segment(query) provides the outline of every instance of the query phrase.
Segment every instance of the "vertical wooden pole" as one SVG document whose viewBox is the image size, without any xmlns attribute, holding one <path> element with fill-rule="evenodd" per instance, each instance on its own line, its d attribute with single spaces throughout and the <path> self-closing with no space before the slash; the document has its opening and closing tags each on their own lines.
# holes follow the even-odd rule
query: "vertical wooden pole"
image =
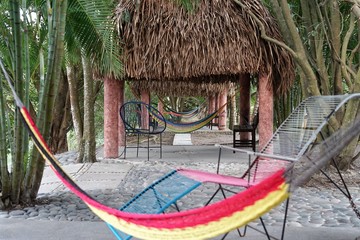
<svg viewBox="0 0 360 240">
<path fill-rule="evenodd" d="M 117 113 L 119 117 L 118 118 L 118 125 L 119 141 L 118 139 L 119 146 L 124 146 L 125 144 L 125 133 L 124 124 L 119 114 L 120 107 L 124 104 L 125 98 L 125 81 L 123 80 L 119 80 L 119 93 L 118 108 Z"/>
<path fill-rule="evenodd" d="M 259 136 L 259 149 L 262 149 L 265 145 L 271 138 L 273 134 L 273 112 L 274 114 L 273 105 L 273 92 L 272 85 L 268 83 L 269 81 L 269 75 L 262 73 L 259 76 L 259 84 L 258 88 L 259 94 L 259 130 L 258 128 Z"/>
<path fill-rule="evenodd" d="M 215 97 L 213 96 L 209 96 L 209 107 L 208 114 L 212 114 L 215 110 Z"/>
<path fill-rule="evenodd" d="M 219 130 L 224 130 L 226 129 L 227 115 L 227 106 L 225 106 L 225 107 L 219 114 L 219 121 L 218 126 Z M 221 107 L 225 104 L 227 103 L 227 89 L 226 89 L 220 93 L 219 96 L 219 107 Z"/>
<path fill-rule="evenodd" d="M 217 111 L 219 109 L 220 95 L 219 93 L 216 93 L 215 98 L 215 107 L 214 111 Z M 214 119 L 214 123 L 218 125 L 216 126 L 219 126 L 219 117 L 218 117 Z"/>
<path fill-rule="evenodd" d="M 104 80 L 104 158 L 117 158 L 118 156 L 119 136 L 118 132 L 119 112 L 118 114 L 119 106 L 119 95 L 120 81 L 115 79 L 111 77 L 106 77 Z"/>
</svg>

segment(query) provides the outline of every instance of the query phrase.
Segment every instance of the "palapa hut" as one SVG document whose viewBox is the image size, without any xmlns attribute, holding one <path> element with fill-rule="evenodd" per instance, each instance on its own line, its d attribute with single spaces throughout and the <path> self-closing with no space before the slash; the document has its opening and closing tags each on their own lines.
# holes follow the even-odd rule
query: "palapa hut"
<svg viewBox="0 0 360 240">
<path fill-rule="evenodd" d="M 123 104 L 123 81 L 129 81 L 138 86 L 142 90 L 142 100 L 149 98 L 149 90 L 156 88 L 166 89 L 173 94 L 185 94 L 181 91 L 191 91 L 180 87 L 188 84 L 207 86 L 206 83 L 223 83 L 229 81 L 240 84 L 241 101 L 240 106 L 242 115 L 249 115 L 250 97 L 250 76 L 257 77 L 260 106 L 259 111 L 259 127 L 260 145 L 267 141 L 273 131 L 273 95 L 284 93 L 292 84 L 294 77 L 294 65 L 290 54 L 277 45 L 262 39 L 260 29 L 259 22 L 263 25 L 268 36 L 277 40 L 282 41 L 276 22 L 267 9 L 262 5 L 261 0 L 204 0 L 194 1 L 193 8 L 189 10 L 182 6 L 175 0 L 120 0 L 115 10 L 115 22 L 118 30 L 123 51 L 124 77 L 121 81 L 109 78 L 105 79 L 105 157 L 117 157 L 118 132 L 114 131 L 114 123 L 117 119 L 119 105 Z M 220 94 L 220 101 L 226 100 L 226 90 Z"/>
</svg>

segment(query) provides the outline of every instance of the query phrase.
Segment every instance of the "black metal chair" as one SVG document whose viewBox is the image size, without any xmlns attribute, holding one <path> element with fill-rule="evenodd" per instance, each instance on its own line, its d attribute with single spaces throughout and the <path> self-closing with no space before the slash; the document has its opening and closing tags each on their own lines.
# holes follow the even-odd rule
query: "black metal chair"
<svg viewBox="0 0 360 240">
<path fill-rule="evenodd" d="M 250 122 L 245 119 L 246 124 L 240 125 L 234 125 L 233 130 L 233 146 L 234 148 L 241 147 L 251 147 L 254 152 L 256 151 L 256 131 L 259 120 L 259 116 L 257 112 L 252 122 Z M 251 139 L 241 139 L 241 133 L 251 133 Z M 238 134 L 239 138 L 236 138 Z"/>
<path fill-rule="evenodd" d="M 214 126 L 218 127 L 219 126 L 218 122 L 219 120 L 219 116 L 215 116 L 213 120 L 209 122 L 209 124 L 208 125 L 211 130 L 213 129 L 213 125 Z"/>
<path fill-rule="evenodd" d="M 148 152 L 148 161 L 150 148 L 160 148 L 160 158 L 162 158 L 162 134 L 166 128 L 166 122 L 164 116 L 155 108 L 143 102 L 134 101 L 130 101 L 122 105 L 120 109 L 120 116 L 124 124 L 125 132 L 125 137 L 124 158 L 126 158 L 126 152 L 127 148 L 137 148 L 137 158 L 139 154 L 139 148 L 147 148 Z M 156 146 L 150 146 L 150 135 L 160 135 L 160 145 Z M 127 137 L 130 136 L 134 136 L 135 134 L 137 137 L 137 146 L 128 146 Z M 140 135 L 147 135 L 147 147 L 140 146 Z M 165 126 L 159 126 L 157 122 L 152 118 L 153 114 L 158 118 L 164 122 Z M 142 116 L 146 116 L 145 120 Z"/>
</svg>

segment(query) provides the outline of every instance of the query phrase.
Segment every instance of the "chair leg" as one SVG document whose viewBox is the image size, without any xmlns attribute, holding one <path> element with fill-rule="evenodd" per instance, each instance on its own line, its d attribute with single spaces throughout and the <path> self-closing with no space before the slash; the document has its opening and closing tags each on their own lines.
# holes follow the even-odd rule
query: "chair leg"
<svg viewBox="0 0 360 240">
<path fill-rule="evenodd" d="M 333 165 L 337 171 L 338 175 L 340 179 L 341 184 L 340 184 L 336 183 L 327 173 L 322 170 L 319 171 L 338 189 L 348 200 L 356 216 L 360 219 L 360 212 L 356 204 L 355 204 L 351 194 L 345 181 L 335 160 L 333 158 L 332 161 Z M 343 186 L 341 187 L 340 185 L 341 185 Z"/>
<path fill-rule="evenodd" d="M 218 188 L 208 201 L 205 205 L 206 206 L 210 204 L 211 202 L 220 191 L 222 195 L 225 200 L 227 197 L 225 193 L 225 189 L 223 188 L 221 184 L 219 184 Z M 246 235 L 247 225 L 244 226 L 244 231 L 242 234 L 239 228 L 236 229 L 239 236 L 240 237 L 244 237 Z M 228 236 L 229 232 L 223 235 L 221 239 L 223 240 Z M 229 191 L 228 189 L 227 191 Z M 266 232 L 266 229 L 265 230 Z"/>
<path fill-rule="evenodd" d="M 205 203 L 205 206 L 209 205 L 210 203 L 217 194 L 221 189 L 221 186 L 220 183 L 218 188 L 208 201 Z"/>
<path fill-rule="evenodd" d="M 127 145 L 127 136 L 126 138 L 127 135 L 125 131 L 124 142 L 124 159 L 126 159 L 126 155 Z"/>
<path fill-rule="evenodd" d="M 268 232 L 264 222 L 261 216 L 260 218 L 259 218 L 264 229 L 265 235 L 266 235 L 268 240 L 271 240 L 271 237 Z"/>
<path fill-rule="evenodd" d="M 251 138 L 252 136 L 252 148 L 255 153 L 256 149 L 256 134 L 254 129 L 251 134 L 252 134 Z"/>
<path fill-rule="evenodd" d="M 222 150 L 222 148 L 219 148 L 218 160 L 217 167 L 217 172 L 215 173 L 219 174 L 220 170 L 220 165 Z"/>
<path fill-rule="evenodd" d="M 290 198 L 287 198 L 285 206 L 284 220 L 283 223 L 282 231 L 281 240 L 285 239 L 284 238 L 286 225 L 287 217 L 288 210 Z"/>
<path fill-rule="evenodd" d="M 147 148 L 148 155 L 148 159 L 147 159 L 149 162 L 149 156 L 150 146 L 149 141 L 150 143 L 150 134 L 148 134 Z"/>
<path fill-rule="evenodd" d="M 236 144 L 235 145 L 236 137 L 236 133 L 233 129 L 233 148 L 235 148 Z M 232 152 L 235 153 L 235 151 Z"/>
<path fill-rule="evenodd" d="M 160 135 L 160 159 L 162 159 L 162 132 Z"/>
<path fill-rule="evenodd" d="M 140 136 L 139 138 L 140 134 L 137 134 L 137 158 L 139 154 L 139 146 Z"/>
</svg>

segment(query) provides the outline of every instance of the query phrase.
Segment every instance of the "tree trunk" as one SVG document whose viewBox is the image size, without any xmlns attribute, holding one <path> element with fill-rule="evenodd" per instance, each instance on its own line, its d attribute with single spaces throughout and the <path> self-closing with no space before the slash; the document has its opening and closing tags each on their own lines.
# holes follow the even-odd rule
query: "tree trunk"
<svg viewBox="0 0 360 240">
<path fill-rule="evenodd" d="M 55 1 L 53 7 L 48 0 L 48 6 L 52 8 L 52 12 L 49 12 L 48 22 L 49 26 L 49 48 L 47 69 L 45 83 L 40 92 L 39 101 L 39 109 L 36 121 L 37 125 L 45 140 L 48 141 L 50 134 L 50 128 L 52 120 L 52 110 L 54 106 L 55 100 L 57 94 L 59 81 L 61 72 L 62 61 L 64 52 L 64 36 L 67 4 L 67 0 L 60 1 Z M 36 149 L 34 149 L 32 157 L 29 164 L 27 174 L 24 183 L 24 192 L 22 198 L 24 202 L 31 202 L 36 198 L 40 185 L 45 164 L 44 160 L 39 155 Z M 55 18 L 53 18 L 52 13 L 54 13 Z"/>
<path fill-rule="evenodd" d="M 231 129 L 231 131 L 236 123 L 236 92 L 235 87 L 234 87 L 230 89 L 229 97 L 230 107 L 230 112 L 229 125 L 229 129 Z"/>
<path fill-rule="evenodd" d="M 0 197 L 0 210 L 7 208 L 10 202 L 10 193 L 11 189 L 10 180 L 11 180 L 7 163 L 8 163 L 7 154 L 8 142 L 6 138 L 6 122 L 5 105 L 5 101 L 3 93 L 3 91 L 0 91 L 0 192 L 2 193 Z M 4 89 L 2 85 L 2 81 L 0 79 L 0 89 Z"/>
<path fill-rule="evenodd" d="M 339 1 L 333 0 L 320 2 L 303 0 L 290 4 L 285 0 L 270 0 L 276 14 L 274 16 L 278 19 L 279 25 L 288 43 L 285 47 L 293 56 L 300 68 L 298 72 L 299 73 L 303 97 L 322 94 L 343 94 L 345 90 L 350 93 L 355 92 L 360 92 L 360 88 L 357 85 L 360 79 L 360 70 L 358 62 L 360 51 L 359 36 L 358 32 L 359 28 L 359 22 L 355 20 L 360 17 L 360 8 L 357 1 Z M 350 102 L 345 109 L 345 115 L 342 110 L 338 111 L 335 118 L 331 118 L 329 124 L 329 132 L 336 130 L 342 126 L 339 124 L 345 125 L 353 120 L 358 110 L 358 104 Z M 356 148 L 356 139 L 354 142 L 348 146 L 340 156 L 338 162 L 342 169 L 348 168 L 353 158 L 354 152 Z M 290 8 L 294 10 L 299 12 L 291 13 Z M 298 20 L 298 26 L 294 23 Z M 351 14 L 348 13 L 351 8 Z"/>
<path fill-rule="evenodd" d="M 264 73 L 259 75 L 258 85 L 259 99 L 259 121 L 258 125 L 259 141 L 259 149 L 262 149 L 271 138 L 273 134 L 273 125 L 274 107 L 273 102 L 274 104 L 274 100 L 272 85 L 268 83 L 268 75 Z"/>
<path fill-rule="evenodd" d="M 67 130 L 71 124 L 70 105 L 69 92 L 68 85 L 65 74 L 63 72 L 60 84 L 56 102 L 53 111 L 53 119 L 51 129 L 51 136 L 49 144 L 50 148 L 53 153 L 60 153 L 68 151 L 67 140 Z"/>
<path fill-rule="evenodd" d="M 80 163 L 81 162 L 83 161 L 85 149 L 84 145 L 83 134 L 83 124 L 82 115 L 80 107 L 80 102 L 78 96 L 79 93 L 76 78 L 75 70 L 75 66 L 71 64 L 70 64 L 66 67 L 69 90 L 71 110 L 71 114 L 75 133 L 78 145 L 78 154 L 76 162 Z"/>
<path fill-rule="evenodd" d="M 353 159 L 358 143 L 359 138 L 354 138 L 342 152 L 339 157 L 338 156 L 337 162 L 341 170 L 347 170 L 350 166 L 354 159 Z M 354 121 L 357 115 L 360 114 L 360 105 L 359 107 L 360 100 L 352 100 L 347 104 L 345 114 L 343 121 L 343 126 L 347 126 L 351 125 Z M 354 92 L 360 93 L 360 69 L 358 72 L 358 78 L 355 79 L 354 86 Z"/>
<path fill-rule="evenodd" d="M 340 169 L 345 170 L 349 169 L 350 166 L 353 161 L 354 153 L 355 153 L 359 138 L 358 137 L 353 139 L 341 153 L 337 159 L 336 160 Z M 359 112 L 359 100 L 351 100 L 348 104 L 344 119 L 343 125 L 344 127 L 349 126 L 353 123 L 356 117 L 356 114 L 353 114 Z"/>
<path fill-rule="evenodd" d="M 84 122 L 83 120 L 84 126 L 84 130 L 83 135 L 85 151 L 84 154 L 83 162 L 96 162 L 96 145 L 95 138 L 94 105 L 94 94 L 92 73 L 91 66 L 89 59 L 82 53 L 82 63 L 84 75 Z"/>
<path fill-rule="evenodd" d="M 23 148 L 23 143 L 22 138 L 24 133 L 24 129 L 21 122 L 20 113 L 16 109 L 15 122 L 15 129 L 14 134 L 15 146 L 15 152 L 13 153 L 11 177 L 12 186 L 11 187 L 11 199 L 14 204 L 19 204 L 20 200 L 21 188 L 21 184 L 23 177 L 24 171 L 23 164 L 24 154 L 22 150 Z M 15 78 L 14 80 L 15 84 L 15 88 L 20 98 L 23 99 L 24 96 L 23 91 L 23 74 L 22 63 L 23 59 L 22 56 L 21 29 L 20 10 L 19 1 L 15 0 L 10 3 L 11 10 L 10 12 L 12 19 L 13 26 L 13 31 L 15 51 L 15 70 L 14 68 Z"/>
<path fill-rule="evenodd" d="M 329 1 L 327 4 L 329 5 L 330 13 L 330 17 L 329 15 L 331 27 L 330 25 L 329 28 L 331 28 L 330 34 L 331 40 L 330 38 L 330 42 L 332 49 L 332 73 L 334 80 L 334 95 L 342 94 L 343 92 L 342 78 L 341 71 L 341 65 L 339 61 L 340 60 L 341 46 L 341 40 L 340 36 L 342 31 L 340 11 L 339 3 L 336 1 Z"/>
<path fill-rule="evenodd" d="M 302 35 L 308 35 L 309 43 L 308 42 L 309 48 L 309 54 L 314 60 L 316 64 L 317 68 L 317 72 L 319 79 L 319 83 L 322 94 L 326 95 L 330 94 L 329 80 L 329 76 L 327 72 L 327 69 L 324 57 L 323 49 L 325 41 L 324 40 L 324 35 L 323 28 L 318 27 L 314 30 L 314 26 L 321 26 L 322 19 L 319 19 L 318 12 L 320 12 L 316 2 L 312 1 L 302 0 L 300 2 L 302 11 L 303 21 L 306 30 Z"/>
<path fill-rule="evenodd" d="M 104 157 L 109 158 L 117 158 L 119 155 L 119 139 L 118 128 L 120 120 L 119 109 L 120 109 L 119 102 L 120 89 L 118 80 L 115 79 L 107 75 L 104 80 Z M 115 133 L 114 129 L 118 130 Z M 122 131 L 125 131 L 123 127 Z"/>
</svg>

